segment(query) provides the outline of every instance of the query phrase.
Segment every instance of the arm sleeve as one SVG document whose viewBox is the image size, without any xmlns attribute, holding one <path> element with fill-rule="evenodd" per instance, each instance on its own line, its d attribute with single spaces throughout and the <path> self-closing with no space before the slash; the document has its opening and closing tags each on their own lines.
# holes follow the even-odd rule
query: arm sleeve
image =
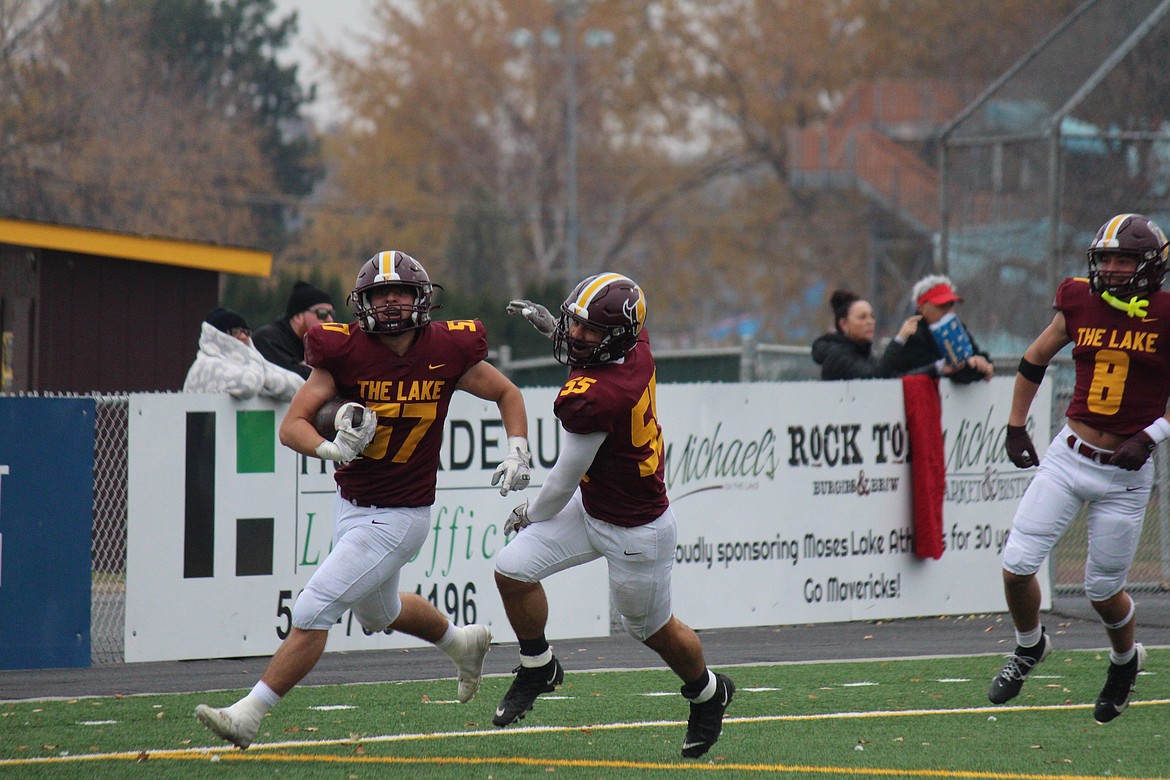
<svg viewBox="0 0 1170 780">
<path fill-rule="evenodd" d="M 528 507 L 528 519 L 534 523 L 550 519 L 566 505 L 588 470 L 607 435 L 606 431 L 587 434 L 576 434 L 566 431 L 563 447 L 556 462 L 536 497 Z"/>
</svg>

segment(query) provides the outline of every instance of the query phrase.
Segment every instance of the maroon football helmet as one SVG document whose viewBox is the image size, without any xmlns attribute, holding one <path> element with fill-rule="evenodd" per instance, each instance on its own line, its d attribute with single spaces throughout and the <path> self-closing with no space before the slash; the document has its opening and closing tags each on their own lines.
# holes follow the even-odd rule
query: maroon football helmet
<svg viewBox="0 0 1170 780">
<path fill-rule="evenodd" d="M 425 327 L 430 323 L 430 313 L 442 306 L 433 303 L 434 289 L 444 289 L 439 285 L 431 282 L 426 271 L 418 261 L 403 252 L 393 250 L 380 252 L 368 260 L 359 271 L 354 288 L 349 297 L 350 303 L 361 329 L 368 333 L 388 334 Z M 415 301 L 410 305 L 387 304 L 375 307 L 371 304 L 369 295 L 372 290 L 389 286 L 400 286 L 412 288 Z M 380 314 L 390 315 L 388 319 L 380 318 Z"/>
<path fill-rule="evenodd" d="M 560 318 L 554 336 L 554 357 L 560 362 L 575 368 L 600 364 L 619 359 L 633 348 L 645 322 L 646 310 L 645 296 L 639 286 L 629 278 L 615 273 L 604 273 L 589 277 L 578 284 L 562 305 Z M 601 341 L 597 344 L 570 336 L 569 329 L 573 320 L 604 332 Z"/>
<path fill-rule="evenodd" d="M 1156 223 L 1141 214 L 1126 213 L 1114 216 L 1099 229 L 1088 251 L 1090 289 L 1097 294 L 1107 292 L 1120 298 L 1130 298 L 1149 294 L 1161 288 L 1167 269 L 1167 262 L 1170 252 L 1167 237 Z M 1137 260 L 1136 270 L 1129 278 L 1119 281 L 1104 278 L 1098 267 L 1099 257 L 1108 254 L 1132 256 Z"/>
</svg>

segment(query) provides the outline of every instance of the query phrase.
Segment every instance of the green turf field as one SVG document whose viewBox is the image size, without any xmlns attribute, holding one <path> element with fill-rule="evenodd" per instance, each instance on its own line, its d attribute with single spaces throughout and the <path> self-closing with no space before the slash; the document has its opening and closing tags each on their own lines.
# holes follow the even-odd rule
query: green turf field
<svg viewBox="0 0 1170 780">
<path fill-rule="evenodd" d="M 225 707 L 242 692 L 92 698 L 0 704 L 0 775 L 7 777 L 282 777 L 365 778 L 412 775 L 428 778 L 560 778 L 717 776 L 999 778 L 1170 778 L 1170 649 L 1152 649 L 1128 712 L 1104 727 L 1092 721 L 1091 705 L 1104 679 L 1107 657 L 1095 651 L 1056 652 L 1030 676 L 1022 695 L 1008 706 L 993 707 L 986 700 L 987 684 L 1003 660 L 1000 656 L 724 668 L 739 686 L 718 744 L 699 761 L 680 758 L 687 708 L 672 674 L 665 671 L 581 672 L 568 669 L 564 687 L 541 697 L 525 721 L 502 730 L 491 726 L 491 715 L 512 677 L 487 677 L 475 702 L 454 704 L 455 680 L 296 688 L 265 720 L 256 744 L 242 752 L 213 737 L 191 715 L 197 702 Z"/>
</svg>

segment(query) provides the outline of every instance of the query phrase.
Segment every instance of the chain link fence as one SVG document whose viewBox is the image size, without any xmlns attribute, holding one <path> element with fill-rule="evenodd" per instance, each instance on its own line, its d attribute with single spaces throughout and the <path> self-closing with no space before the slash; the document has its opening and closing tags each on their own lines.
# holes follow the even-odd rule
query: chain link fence
<svg viewBox="0 0 1170 780">
<path fill-rule="evenodd" d="M 94 665 L 123 663 L 124 643 L 127 525 L 128 396 L 95 396 L 96 406 L 92 564 L 91 660 Z M 770 381 L 808 378 L 814 367 L 806 347 L 786 347 L 774 345 L 746 345 L 743 349 L 713 353 L 666 355 L 658 359 L 668 373 L 689 374 L 689 381 L 740 381 L 740 371 L 748 372 L 749 381 Z M 1155 454 L 1157 474 L 1138 553 L 1131 571 L 1131 591 L 1156 591 L 1170 588 L 1170 453 L 1164 443 Z M 1053 586 L 1059 594 L 1083 593 L 1082 579 L 1087 538 L 1083 514 L 1076 519 L 1053 552 L 1052 565 Z M 1055 431 L 1061 425 L 1074 382 L 1071 361 L 1056 362 L 1048 375 L 1055 382 L 1052 423 Z M 1002 357 L 995 361 L 1000 365 L 1014 365 L 1015 358 Z M 699 368 L 712 372 L 708 378 Z"/>
<path fill-rule="evenodd" d="M 1170 117 L 1165 96 L 1170 80 L 1164 57 L 1170 42 L 1170 2 L 1166 0 L 1088 0 L 954 119 L 940 134 L 939 152 L 941 230 L 937 237 L 937 265 L 963 289 L 993 290 L 995 294 L 971 296 L 964 306 L 964 319 L 979 323 L 982 345 L 994 352 L 1021 352 L 1050 319 L 1052 297 L 1061 279 L 1087 274 L 1086 250 L 1099 226 L 1117 213 L 1140 212 L 1165 225 L 1170 222 Z"/>
<path fill-rule="evenodd" d="M 92 553 L 91 660 L 94 665 L 120 663 L 124 660 L 124 642 L 128 499 L 128 411 L 129 401 L 127 396 L 101 396 L 96 398 L 96 414 L 94 451 L 94 495 Z"/>
</svg>

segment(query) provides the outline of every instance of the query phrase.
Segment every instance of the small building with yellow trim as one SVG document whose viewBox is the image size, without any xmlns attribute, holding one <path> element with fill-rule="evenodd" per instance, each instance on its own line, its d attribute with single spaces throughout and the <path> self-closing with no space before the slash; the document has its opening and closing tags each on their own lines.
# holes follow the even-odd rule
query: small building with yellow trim
<svg viewBox="0 0 1170 780">
<path fill-rule="evenodd" d="M 179 391 L 196 354 L 201 320 L 218 303 L 221 272 L 265 277 L 271 274 L 272 254 L 264 251 L 0 218 L 0 393 L 21 391 L 99 393 Z"/>
</svg>

